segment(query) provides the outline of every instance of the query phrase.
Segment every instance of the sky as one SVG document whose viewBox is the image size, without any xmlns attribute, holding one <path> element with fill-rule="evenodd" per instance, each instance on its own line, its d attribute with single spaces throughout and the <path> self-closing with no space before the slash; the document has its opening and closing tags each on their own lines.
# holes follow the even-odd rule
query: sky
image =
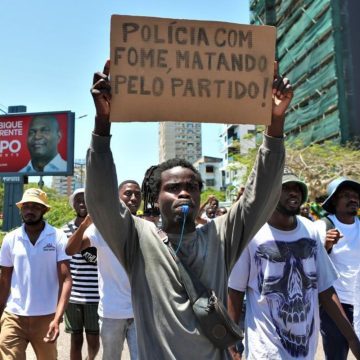
<svg viewBox="0 0 360 360">
<path fill-rule="evenodd" d="M 157 1 L 147 0 L 63 0 L 58 2 L 45 0 L 1 0 L 0 5 L 0 109 L 6 112 L 9 105 L 27 105 L 27 112 L 43 112 L 69 110 L 75 113 L 75 140 L 74 159 L 84 159 L 90 142 L 95 112 L 90 91 L 93 73 L 102 69 L 110 51 L 110 19 L 112 14 L 161 17 L 183 19 L 223 21 L 244 24 L 249 23 L 249 0 L 224 0 L 220 1 L 208 0 Z M 111 146 L 114 156 L 119 181 L 131 178 L 141 183 L 146 168 L 158 163 L 158 123 L 135 123 L 112 123 L 112 135 Z M 202 124 L 202 155 L 221 157 L 221 147 L 220 140 L 221 126 L 217 124 Z M 51 177 L 45 177 L 45 183 L 50 184 Z M 38 181 L 33 176 L 29 181 Z"/>
</svg>

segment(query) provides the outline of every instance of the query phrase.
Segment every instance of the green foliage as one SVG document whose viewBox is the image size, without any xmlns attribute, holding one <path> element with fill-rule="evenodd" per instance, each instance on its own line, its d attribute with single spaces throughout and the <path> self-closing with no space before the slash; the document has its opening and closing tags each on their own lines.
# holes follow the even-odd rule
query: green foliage
<svg viewBox="0 0 360 360">
<path fill-rule="evenodd" d="M 68 204 L 67 199 L 66 197 L 64 201 L 64 199 L 58 199 L 60 200 L 54 202 L 50 202 L 51 210 L 47 213 L 45 215 L 45 219 L 53 226 L 59 228 L 75 217 L 75 214 Z"/>
<path fill-rule="evenodd" d="M 308 185 L 309 191 L 309 200 L 313 201 L 317 198 L 326 194 L 326 188 L 329 182 L 338 177 L 345 176 L 360 182 L 360 162 L 356 160 L 360 158 L 360 150 L 356 143 L 348 143 L 343 145 L 330 141 L 319 144 L 312 144 L 308 146 L 304 146 L 302 142 L 299 141 L 286 144 L 286 165 Z M 244 183 L 248 177 L 254 163 L 258 149 L 252 149 L 245 155 L 235 155 L 234 160 L 229 166 L 230 169 L 235 169 L 242 166 L 246 168 L 245 175 L 238 181 Z"/>
<path fill-rule="evenodd" d="M 53 189 L 45 188 L 43 190 L 48 194 L 49 204 L 51 207 L 50 211 L 47 212 L 44 217 L 48 222 L 52 226 L 59 228 L 75 217 L 75 211 L 70 207 L 67 196 L 58 195 Z"/>
<path fill-rule="evenodd" d="M 0 247 L 1 247 L 3 239 L 6 234 L 5 232 L 1 231 L 0 232 Z"/>
<path fill-rule="evenodd" d="M 247 179 L 254 164 L 254 163 L 258 150 L 257 148 L 253 148 L 248 150 L 247 154 L 237 154 L 233 156 L 233 161 L 229 163 L 228 168 L 230 169 L 228 170 L 233 170 L 244 169 L 243 176 L 238 179 L 237 179 L 239 183 L 241 183 L 245 184 Z"/>
<path fill-rule="evenodd" d="M 309 198 L 313 200 L 322 195 L 326 194 L 326 186 L 333 180 L 341 176 L 345 176 L 357 181 L 360 181 L 360 165 L 359 161 L 360 151 L 358 147 L 355 147 L 353 143 L 348 143 L 343 145 L 330 141 L 320 144 L 314 144 L 304 147 L 302 143 L 294 143 L 287 147 L 286 165 L 291 169 L 306 182 L 309 188 Z"/>
<path fill-rule="evenodd" d="M 49 224 L 55 227 L 59 228 L 75 217 L 74 210 L 70 206 L 68 202 L 68 197 L 63 195 L 59 195 L 54 189 L 44 186 L 42 190 L 45 191 L 48 197 L 49 204 L 52 208 L 43 216 Z M 35 183 L 30 183 L 24 186 L 24 191 L 29 188 L 38 188 L 38 185 Z"/>
<path fill-rule="evenodd" d="M 49 201 L 49 205 L 51 206 L 51 210 L 45 214 L 44 218 L 49 222 L 49 224 L 55 227 L 62 227 L 66 223 L 75 217 L 74 210 L 70 206 L 68 202 L 68 197 L 57 194 L 57 193 L 54 189 L 44 186 L 43 190 L 47 193 Z M 5 185 L 1 184 L 0 189 L 0 193 L 1 213 L 3 208 L 4 196 L 4 186 Z M 29 188 L 38 188 L 38 185 L 35 183 L 31 183 L 24 186 L 24 191 Z M 0 232 L 0 244 L 5 233 Z"/>
<path fill-rule="evenodd" d="M 201 203 L 205 202 L 209 197 L 210 195 L 214 195 L 219 201 L 225 201 L 225 193 L 224 191 L 220 191 L 210 188 L 209 188 L 205 190 L 201 193 Z"/>
</svg>

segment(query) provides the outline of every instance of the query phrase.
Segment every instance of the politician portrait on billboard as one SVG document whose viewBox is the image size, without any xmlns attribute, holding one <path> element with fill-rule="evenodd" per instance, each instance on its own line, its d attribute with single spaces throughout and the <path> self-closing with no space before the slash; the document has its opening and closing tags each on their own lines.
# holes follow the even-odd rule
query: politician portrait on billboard
<svg viewBox="0 0 360 360">
<path fill-rule="evenodd" d="M 70 112 L 50 112 L 52 113 L 14 114 L 0 116 L 0 173 L 3 175 L 39 175 L 43 176 L 48 175 L 71 175 L 73 171 L 74 124 L 74 114 Z"/>
</svg>

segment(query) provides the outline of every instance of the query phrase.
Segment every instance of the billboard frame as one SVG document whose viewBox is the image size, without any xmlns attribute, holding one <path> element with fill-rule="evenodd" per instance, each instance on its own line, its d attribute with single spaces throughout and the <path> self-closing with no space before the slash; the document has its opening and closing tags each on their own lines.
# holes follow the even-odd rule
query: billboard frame
<svg viewBox="0 0 360 360">
<path fill-rule="evenodd" d="M 67 131 L 66 146 L 67 156 L 66 160 L 67 162 L 67 166 L 66 171 L 27 171 L 21 172 L 17 171 L 11 172 L 0 172 L 1 177 L 28 176 L 72 176 L 74 168 L 74 149 L 75 113 L 69 110 L 65 110 L 61 111 L 39 112 L 30 113 L 26 112 L 22 113 L 10 113 L 5 115 L 0 115 L 0 121 L 5 118 L 13 120 L 23 116 L 30 117 L 49 115 L 51 116 L 62 115 L 66 114 L 66 126 Z"/>
</svg>

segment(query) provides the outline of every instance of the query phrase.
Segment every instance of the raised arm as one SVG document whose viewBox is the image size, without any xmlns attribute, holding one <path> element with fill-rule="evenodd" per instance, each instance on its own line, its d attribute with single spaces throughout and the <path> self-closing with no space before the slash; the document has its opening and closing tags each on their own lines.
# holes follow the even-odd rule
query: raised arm
<svg viewBox="0 0 360 360">
<path fill-rule="evenodd" d="M 326 231 L 326 233 L 324 245 L 327 252 L 330 253 L 332 250 L 333 246 L 337 244 L 338 242 L 343 236 L 339 231 L 338 229 L 334 228 L 335 229 L 330 229 Z"/>
<path fill-rule="evenodd" d="M 199 211 L 199 216 L 201 216 L 203 212 L 204 212 L 207 205 L 211 205 L 209 204 L 213 201 L 217 201 L 216 197 L 214 196 L 216 195 L 209 195 L 208 199 L 203 202 L 200 206 Z"/>
<path fill-rule="evenodd" d="M 86 189 L 85 194 L 88 211 L 95 225 L 111 249 L 127 271 L 130 271 L 133 255 L 136 250 L 137 244 L 137 233 L 135 227 L 134 221 L 130 212 L 123 203 L 119 202 L 118 191 L 117 176 L 112 154 L 110 148 L 110 125 L 109 121 L 110 113 L 111 88 L 109 78 L 108 79 L 110 65 L 108 60 L 105 65 L 103 73 L 95 73 L 91 90 L 96 110 L 95 125 L 90 148 L 87 153 L 87 164 Z"/>
<path fill-rule="evenodd" d="M 92 223 L 92 221 L 89 215 L 87 215 L 83 222 L 80 225 L 76 231 L 72 234 L 68 240 L 65 250 L 67 255 L 74 255 L 87 248 L 90 247 L 90 243 L 89 239 L 83 236 L 85 231 Z"/>
<path fill-rule="evenodd" d="M 268 219 L 273 212 L 278 202 L 281 191 L 281 182 L 285 159 L 285 154 L 283 134 L 285 115 L 286 110 L 290 103 L 293 96 L 293 91 L 288 79 L 278 76 L 276 66 L 273 84 L 273 94 L 272 117 L 271 124 L 267 127 L 264 135 L 263 144 L 260 146 L 256 160 L 252 171 L 245 186 L 244 192 L 238 201 L 234 203 L 225 219 L 218 218 L 225 222 L 226 228 L 224 237 L 225 243 L 225 254 L 229 272 L 240 255 L 242 250 L 261 227 Z"/>
<path fill-rule="evenodd" d="M 284 126 L 285 118 L 285 114 L 287 109 L 290 104 L 293 97 L 293 91 L 289 79 L 283 77 L 279 75 L 278 70 L 278 64 L 276 61 L 274 64 L 274 75 L 272 93 L 272 117 L 271 124 L 267 126 L 265 132 L 268 136 L 275 137 L 283 137 Z"/>
<path fill-rule="evenodd" d="M 95 72 L 93 79 L 93 85 L 91 89 L 91 94 L 92 94 L 96 110 L 95 124 L 94 129 L 94 134 L 101 136 L 110 136 L 110 111 L 111 89 L 109 78 L 110 64 L 110 59 L 105 64 L 103 72 Z"/>
</svg>

